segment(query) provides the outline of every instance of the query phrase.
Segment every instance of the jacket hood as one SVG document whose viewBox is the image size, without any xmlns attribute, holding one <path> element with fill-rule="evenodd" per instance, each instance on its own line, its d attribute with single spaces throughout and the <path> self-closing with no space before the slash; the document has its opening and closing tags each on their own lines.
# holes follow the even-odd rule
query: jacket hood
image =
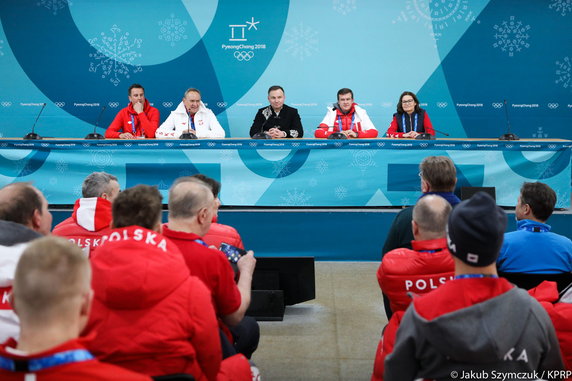
<svg viewBox="0 0 572 381">
<path fill-rule="evenodd" d="M 148 100 L 146 99 L 145 98 L 143 112 L 146 113 L 148 112 L 151 106 Z M 134 110 L 133 106 L 133 103 L 130 102 L 128 105 L 128 112 L 131 114 L 135 114 L 135 115 L 139 114 Z"/>
<path fill-rule="evenodd" d="M 532 309 L 529 301 L 530 297 L 526 291 L 515 287 L 505 293 L 481 303 L 440 316 L 432 320 L 426 320 L 414 309 L 414 322 L 430 344 L 439 352 L 455 361 L 467 363 L 467 359 L 472 359 L 473 364 L 479 364 L 497 361 L 505 356 L 521 338 L 526 327 L 530 324 L 527 320 L 534 318 Z"/>
<path fill-rule="evenodd" d="M 102 243 L 92 254 L 91 260 L 93 275 L 92 285 L 97 298 L 111 309 L 128 310 L 150 308 L 163 299 L 189 278 L 189 270 L 178 248 L 165 237 L 159 233 L 137 226 L 115 229 L 110 233 L 102 238 Z"/>
<path fill-rule="evenodd" d="M 75 201 L 74 210 L 72 214 L 72 219 L 81 227 L 89 231 L 94 232 L 110 227 L 112 218 L 111 203 L 105 199 L 97 197 L 91 198 L 81 198 Z"/>
<path fill-rule="evenodd" d="M 343 112 L 338 102 L 337 102 L 333 105 L 333 109 L 336 110 L 337 114 L 342 115 L 346 115 L 355 112 L 355 108 L 357 105 L 357 103 L 352 103 L 351 108 L 347 111 L 349 112 Z"/>
<path fill-rule="evenodd" d="M 28 242 L 38 238 L 42 237 L 42 235 L 23 225 L 9 221 L 0 221 L 0 246 L 13 246 L 17 244 L 22 243 Z"/>
</svg>

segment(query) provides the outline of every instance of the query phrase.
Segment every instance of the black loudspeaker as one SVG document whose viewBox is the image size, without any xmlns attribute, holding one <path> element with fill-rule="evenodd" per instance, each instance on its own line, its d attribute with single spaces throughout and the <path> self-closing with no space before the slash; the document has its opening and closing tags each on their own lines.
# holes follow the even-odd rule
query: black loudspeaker
<svg viewBox="0 0 572 381">
<path fill-rule="evenodd" d="M 461 197 L 460 195 L 461 200 L 466 200 L 472 197 L 475 193 L 480 192 L 484 192 L 488 194 L 495 200 L 496 200 L 496 188 L 494 187 L 461 187 Z"/>
</svg>

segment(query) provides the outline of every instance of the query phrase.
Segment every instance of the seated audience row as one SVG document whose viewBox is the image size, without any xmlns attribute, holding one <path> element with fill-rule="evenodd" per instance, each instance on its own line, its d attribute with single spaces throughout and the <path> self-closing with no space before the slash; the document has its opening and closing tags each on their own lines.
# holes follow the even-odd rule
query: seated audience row
<svg viewBox="0 0 572 381">
<path fill-rule="evenodd" d="M 202 102 L 200 90 L 192 87 L 185 91 L 180 104 L 159 127 L 159 112 L 145 97 L 144 87 L 139 84 L 132 84 L 128 90 L 129 105 L 118 112 L 115 118 L 106 131 L 105 137 L 125 139 L 146 138 L 177 139 L 182 137 L 189 138 L 225 138 L 225 132 L 212 111 Z M 341 88 L 337 94 L 337 102 L 329 108 L 326 115 L 314 133 L 315 138 L 374 138 L 378 136 L 378 132 L 364 109 L 354 102 L 354 94 L 350 88 Z M 250 137 L 265 139 L 288 138 L 303 138 L 304 132 L 298 110 L 285 104 L 285 94 L 282 86 L 271 86 L 268 91 L 269 105 L 258 110 L 250 130 Z M 387 131 L 387 136 L 394 138 L 415 138 L 424 133 L 431 135 L 435 134 L 427 112 L 420 108 L 418 99 L 414 93 L 405 90 L 399 98 L 397 110 Z"/>
</svg>

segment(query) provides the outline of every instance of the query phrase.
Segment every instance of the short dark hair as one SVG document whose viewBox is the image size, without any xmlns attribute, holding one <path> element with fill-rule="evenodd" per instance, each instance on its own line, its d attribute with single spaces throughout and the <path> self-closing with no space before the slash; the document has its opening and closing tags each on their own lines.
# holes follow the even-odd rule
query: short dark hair
<svg viewBox="0 0 572 381">
<path fill-rule="evenodd" d="M 272 91 L 278 90 L 282 90 L 283 94 L 284 93 L 284 89 L 280 86 L 278 85 L 275 85 L 271 86 L 268 90 L 268 94 Z"/>
<path fill-rule="evenodd" d="M 557 199 L 555 191 L 546 184 L 539 182 L 524 182 L 520 191 L 521 204 L 528 204 L 530 207 L 535 217 L 541 221 L 545 221 L 552 215 Z"/>
<path fill-rule="evenodd" d="M 203 174 L 198 173 L 190 177 L 197 179 L 201 181 L 210 188 L 215 198 L 219 195 L 221 187 L 221 183 L 218 181 Z"/>
<path fill-rule="evenodd" d="M 136 225 L 152 230 L 160 220 L 162 209 L 162 196 L 156 186 L 142 185 L 137 185 L 127 189 L 120 193 L 112 204 L 112 209 L 113 227 L 118 228 Z"/>
<path fill-rule="evenodd" d="M 128 91 L 128 95 L 131 96 L 131 90 L 135 88 L 139 88 L 143 90 L 144 93 L 145 91 L 145 90 L 143 86 L 139 84 L 135 83 L 136 84 L 132 84 L 129 88 Z"/>
<path fill-rule="evenodd" d="M 445 156 L 429 156 L 422 161 L 419 167 L 421 178 L 428 182 L 431 188 L 431 191 L 438 192 L 451 192 L 454 190 L 456 183 L 456 169 L 454 164 L 451 159 Z"/>
<path fill-rule="evenodd" d="M 415 111 L 417 112 L 420 110 L 419 103 L 418 99 L 414 93 L 409 91 L 405 91 L 400 95 L 399 100 L 397 106 L 397 113 L 401 114 L 405 113 L 404 112 L 402 105 L 402 98 L 407 95 L 410 95 L 413 99 L 416 105 L 415 106 Z"/>
<path fill-rule="evenodd" d="M 201 208 L 204 208 L 208 198 L 212 193 L 211 188 L 204 182 L 198 178 L 193 176 L 180 177 L 174 182 L 169 191 L 169 218 L 179 219 L 180 218 L 190 218 L 195 216 Z M 189 185 L 182 188 L 182 184 L 189 183 L 194 185 Z"/>
<path fill-rule="evenodd" d="M 30 183 L 24 182 L 19 182 L 6 185 L 6 186 L 1 189 L 14 188 L 13 192 L 8 199 L 4 199 L 0 198 L 0 220 L 10 221 L 19 224 L 26 225 L 32 220 L 35 210 L 38 210 L 42 215 L 42 201 L 38 192 Z"/>
<path fill-rule="evenodd" d="M 96 197 L 100 197 L 104 193 L 110 193 L 111 191 L 110 183 L 113 181 L 119 182 L 118 181 L 117 177 L 107 173 L 103 172 L 94 172 L 86 177 L 82 185 L 82 197 L 87 198 Z"/>
<path fill-rule="evenodd" d="M 352 100 L 354 97 L 354 95 L 352 90 L 348 88 L 341 88 L 337 93 L 337 99 L 339 100 L 340 95 L 342 95 L 351 94 Z"/>
</svg>

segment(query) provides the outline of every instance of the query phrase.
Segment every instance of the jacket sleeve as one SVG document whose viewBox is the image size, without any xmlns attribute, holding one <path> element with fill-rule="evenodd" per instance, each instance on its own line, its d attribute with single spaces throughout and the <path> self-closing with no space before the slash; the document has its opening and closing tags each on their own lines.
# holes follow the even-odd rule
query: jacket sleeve
<svg viewBox="0 0 572 381">
<path fill-rule="evenodd" d="M 116 116 L 110 125 L 107 129 L 105 133 L 105 137 L 108 138 L 119 138 L 119 135 L 125 131 L 123 129 L 125 120 L 124 119 L 125 112 L 124 109 L 123 109 L 118 112 Z"/>
<path fill-rule="evenodd" d="M 423 124 L 425 132 L 435 136 L 435 132 L 427 112 L 425 110 L 424 115 L 424 119 Z"/>
<path fill-rule="evenodd" d="M 399 212 L 395 218 L 387 234 L 386 240 L 382 249 L 382 258 L 387 252 L 400 247 L 404 247 L 411 248 L 411 240 L 413 240 L 413 236 L 411 228 L 412 207 L 408 207 Z"/>
<path fill-rule="evenodd" d="M 149 107 L 149 111 L 145 113 L 145 112 L 138 114 L 139 122 L 146 138 L 155 138 L 155 134 L 157 129 L 159 125 L 160 114 L 157 108 Z"/>
<path fill-rule="evenodd" d="M 261 131 L 262 126 L 265 120 L 261 110 L 258 110 L 252 125 L 250 129 L 250 137 Z"/>
<path fill-rule="evenodd" d="M 405 311 L 398 311 L 392 315 L 391 319 L 385 327 L 378 345 L 375 357 L 373 374 L 371 380 L 374 381 L 383 381 L 384 363 L 386 358 L 393 350 L 396 334 Z"/>
<path fill-rule="evenodd" d="M 222 353 L 218 326 L 214 310 L 211 299 L 211 294 L 207 287 L 196 277 L 191 276 L 190 279 L 192 286 L 189 287 L 190 291 L 190 310 L 189 312 L 194 328 L 190 341 L 196 351 L 197 360 L 201 369 L 206 376 L 208 380 L 216 380 L 222 359 Z"/>
<path fill-rule="evenodd" d="M 206 137 L 211 138 L 224 138 L 225 136 L 225 131 L 218 121 L 213 111 L 209 109 L 207 111 L 210 130 L 206 130 Z"/>
<path fill-rule="evenodd" d="M 171 139 L 178 138 L 178 136 L 175 136 L 176 131 L 175 130 L 175 123 L 174 116 L 173 112 L 171 112 L 167 119 L 166 119 L 156 131 L 155 136 L 156 134 L 156 138 L 163 139 Z"/>
<path fill-rule="evenodd" d="M 394 115 L 391 123 L 387 131 L 386 132 L 386 136 L 389 137 L 396 137 L 400 138 L 403 136 L 403 132 L 398 132 L 398 128 L 397 117 Z"/>
<path fill-rule="evenodd" d="M 314 134 L 316 138 L 326 138 L 331 135 L 334 131 L 331 128 L 333 127 L 335 112 L 330 108 L 328 108 L 328 111 L 326 115 L 323 120 L 315 131 L 315 133 Z"/>
<path fill-rule="evenodd" d="M 418 373 L 418 362 L 416 358 L 416 337 L 420 335 L 416 330 L 413 320 L 413 305 L 411 305 L 405 313 L 397 331 L 393 351 L 387 355 L 384 365 L 384 381 L 411 381 L 415 380 Z"/>
<path fill-rule="evenodd" d="M 301 119 L 297 109 L 293 109 L 292 116 L 292 120 L 291 124 L 289 128 L 285 130 L 286 133 L 288 138 L 302 138 L 304 133 L 303 128 L 301 123 Z M 292 136 L 292 131 L 295 131 L 296 136 Z"/>
<path fill-rule="evenodd" d="M 544 352 L 539 363 L 538 368 L 539 371 L 550 370 L 563 370 L 565 369 L 562 357 L 560 345 L 557 338 L 554 326 L 547 312 L 537 300 L 533 300 L 534 307 L 533 308 L 535 314 L 546 336 Z"/>
<path fill-rule="evenodd" d="M 378 132 L 368 115 L 366 110 L 362 108 L 360 114 L 361 123 L 360 127 L 362 128 L 358 132 L 358 138 L 374 138 L 378 136 Z"/>
</svg>

